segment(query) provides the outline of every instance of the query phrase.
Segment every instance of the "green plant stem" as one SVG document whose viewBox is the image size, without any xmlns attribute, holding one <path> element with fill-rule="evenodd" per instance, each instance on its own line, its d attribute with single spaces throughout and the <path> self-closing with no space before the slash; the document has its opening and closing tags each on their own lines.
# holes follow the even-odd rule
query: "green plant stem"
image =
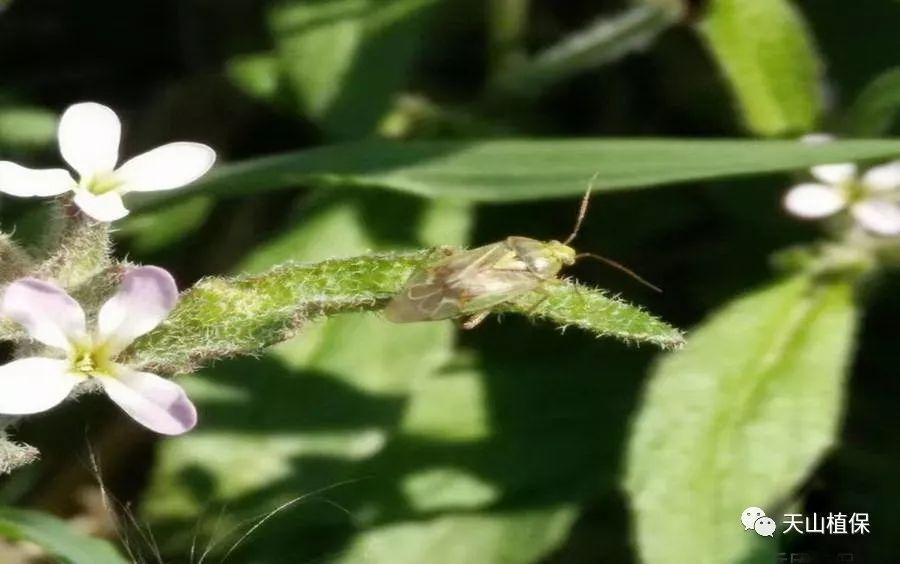
<svg viewBox="0 0 900 564">
<path fill-rule="evenodd" d="M 86 216 L 67 198 L 58 202 L 57 217 L 45 244 L 45 257 L 34 273 L 36 277 L 53 281 L 67 289 L 79 286 L 112 264 L 112 246 L 109 224 L 96 221 Z"/>
<path fill-rule="evenodd" d="M 434 251 L 375 254 L 308 264 L 285 264 L 258 275 L 229 278 L 214 277 L 202 280 L 184 294 L 175 310 L 161 327 L 136 342 L 131 352 L 122 361 L 142 369 L 164 374 L 189 373 L 214 360 L 233 356 L 258 354 L 265 348 L 290 338 L 306 323 L 320 317 L 344 313 L 380 310 L 397 294 L 414 271 L 428 267 L 436 259 Z M 505 311 L 548 320 L 562 327 L 576 326 L 600 336 L 613 336 L 628 342 L 647 342 L 666 348 L 677 348 L 683 340 L 680 332 L 640 309 L 599 290 L 564 282 L 546 284 L 538 290 L 498 307 L 495 311 Z"/>
<path fill-rule="evenodd" d="M 657 35 L 675 22 L 672 11 L 656 5 L 638 5 L 616 16 L 598 20 L 587 28 L 571 35 L 535 56 L 529 61 L 513 68 L 497 77 L 489 90 L 489 99 L 503 99 L 511 97 L 533 98 L 539 95 L 549 87 L 580 72 L 616 61 L 631 53 L 646 48 Z"/>
<path fill-rule="evenodd" d="M 0 283 L 7 283 L 26 274 L 32 266 L 32 261 L 30 256 L 18 245 L 13 240 L 10 236 L 4 233 L 0 233 Z"/>
<path fill-rule="evenodd" d="M 247 354 L 257 354 L 267 347 L 290 338 L 307 322 L 322 316 L 355 311 L 369 311 L 382 307 L 401 286 L 413 270 L 423 265 L 432 254 L 428 251 L 380 254 L 306 264 L 287 263 L 258 275 L 228 278 L 212 277 L 201 280 L 182 296 L 177 307 L 163 326 L 135 343 L 132 363 L 138 367 L 168 374 L 192 372 L 211 360 Z"/>
</svg>

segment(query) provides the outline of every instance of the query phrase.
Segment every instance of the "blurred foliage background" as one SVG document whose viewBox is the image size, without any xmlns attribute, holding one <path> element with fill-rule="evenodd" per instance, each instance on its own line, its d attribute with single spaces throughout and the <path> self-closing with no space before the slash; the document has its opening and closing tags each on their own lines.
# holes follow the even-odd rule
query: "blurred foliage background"
<svg viewBox="0 0 900 564">
<path fill-rule="evenodd" d="M 631 429 L 659 407 L 641 394 L 651 375 L 678 369 L 649 347 L 634 348 L 505 316 L 462 334 L 450 322 L 391 326 L 374 314 L 347 315 L 317 323 L 263 357 L 221 362 L 181 381 L 198 404 L 202 424 L 187 436 L 159 441 L 92 396 L 21 425 L 16 436 L 41 448 L 43 461 L 0 480 L 0 535 L 32 540 L 66 561 L 118 562 L 111 549 L 60 533 L 50 513 L 79 529 L 130 547 L 129 558 L 149 562 L 220 562 L 526 563 L 774 561 L 778 551 L 853 552 L 859 562 L 891 562 L 900 554 L 898 472 L 895 348 L 899 279 L 889 274 L 865 289 L 866 308 L 852 345 L 855 312 L 838 288 L 820 303 L 823 318 L 801 335 L 819 364 L 789 360 L 775 378 L 770 415 L 783 426 L 764 451 L 747 454 L 744 479 L 771 487 L 760 501 L 805 512 L 869 512 L 874 532 L 866 537 L 790 536 L 755 547 L 714 548 L 715 541 L 739 534 L 738 509 L 699 511 L 705 499 L 660 495 L 655 540 L 642 533 L 624 488 Z M 0 7 L 0 156 L 56 167 L 55 116 L 73 101 L 97 100 L 117 108 L 127 125 L 125 155 L 174 139 L 199 140 L 216 148 L 223 162 L 235 163 L 275 153 L 375 138 L 460 141 L 499 137 L 793 137 L 820 129 L 848 136 L 888 137 L 897 132 L 900 7 L 895 0 L 712 0 L 593 1 L 505 0 L 131 0 L 13 0 Z M 335 180 L 298 178 L 271 191 L 251 183 L 225 198 L 200 188 L 177 200 L 147 203 L 115 231 L 121 256 L 172 270 L 183 288 L 207 274 L 260 271 L 286 260 L 319 260 L 379 250 L 490 243 L 512 234 L 558 239 L 571 231 L 576 199 L 499 203 L 414 195 Z M 821 237 L 817 227 L 788 218 L 779 203 L 791 176 L 770 174 L 740 179 L 714 179 L 655 190 L 608 192 L 596 197 L 576 246 L 620 259 L 666 289 L 661 296 L 598 264 L 580 263 L 568 274 L 627 297 L 681 327 L 693 327 L 735 296 L 762 287 L 767 294 L 745 306 L 763 316 L 792 308 L 794 286 L 769 284 L 773 252 Z M 719 328 L 700 331 L 705 346 L 753 371 L 762 358 L 754 338 L 777 329 L 743 319 Z M 2 198 L 1 227 L 25 242 L 40 236 L 47 209 L 42 203 Z M 693 404 L 705 399 L 676 388 L 663 402 L 676 446 Z M 123 516 L 116 528 L 103 507 L 88 447 L 95 453 L 105 485 Z M 650 459 L 652 478 L 679 492 L 677 460 Z M 13 563 L 33 552 L 11 543 L 0 556 Z M 715 366 L 713 353 L 693 351 L 698 364 Z M 244 539 L 248 527 L 273 510 L 278 511 Z M 641 477 L 629 472 L 628 491 L 640 490 Z"/>
</svg>

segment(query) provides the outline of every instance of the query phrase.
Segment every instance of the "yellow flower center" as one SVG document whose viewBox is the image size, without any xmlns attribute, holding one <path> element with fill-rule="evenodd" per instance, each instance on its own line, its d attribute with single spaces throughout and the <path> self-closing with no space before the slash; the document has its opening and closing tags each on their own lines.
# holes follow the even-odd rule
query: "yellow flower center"
<svg viewBox="0 0 900 564">
<path fill-rule="evenodd" d="M 112 173 L 106 173 L 104 174 L 98 174 L 86 179 L 82 179 L 81 185 L 85 189 L 95 195 L 101 195 L 116 189 L 122 184 Z"/>
<path fill-rule="evenodd" d="M 77 371 L 86 374 L 84 375 L 89 375 L 94 372 L 96 365 L 95 360 L 91 352 L 85 351 L 75 358 L 74 364 Z"/>
<path fill-rule="evenodd" d="M 98 345 L 91 343 L 86 343 L 76 347 L 70 358 L 73 371 L 87 378 L 101 376 L 109 375 L 113 373 L 113 362 L 105 345 Z"/>
<path fill-rule="evenodd" d="M 851 181 L 844 183 L 841 187 L 846 197 L 848 202 L 853 203 L 866 199 L 870 195 L 870 191 L 867 186 L 858 180 L 851 180 Z"/>
</svg>

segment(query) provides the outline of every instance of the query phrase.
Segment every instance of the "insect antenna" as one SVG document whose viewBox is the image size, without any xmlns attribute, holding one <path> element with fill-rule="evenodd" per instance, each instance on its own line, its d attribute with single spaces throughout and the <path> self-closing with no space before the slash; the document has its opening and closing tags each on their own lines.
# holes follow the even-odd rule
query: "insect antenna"
<svg viewBox="0 0 900 564">
<path fill-rule="evenodd" d="M 574 228 L 570 235 L 563 241 L 563 245 L 567 245 L 573 241 L 579 233 L 587 212 L 591 193 L 593 188 L 593 185 L 600 172 L 596 172 L 593 176 L 589 183 L 588 187 L 582 199 Z"/>
<path fill-rule="evenodd" d="M 629 268 L 614 260 L 592 253 L 581 253 L 575 256 L 575 260 L 586 257 L 593 258 L 625 273 L 647 287 L 657 292 L 662 293 L 662 289 L 648 281 Z"/>
</svg>

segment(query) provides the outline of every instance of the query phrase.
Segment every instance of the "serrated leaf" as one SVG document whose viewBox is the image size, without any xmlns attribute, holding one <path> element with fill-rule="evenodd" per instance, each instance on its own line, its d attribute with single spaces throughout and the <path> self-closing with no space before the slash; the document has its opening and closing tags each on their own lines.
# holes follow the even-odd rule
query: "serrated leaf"
<svg viewBox="0 0 900 564">
<path fill-rule="evenodd" d="M 900 140 L 845 140 L 813 146 L 792 141 L 654 139 L 498 140 L 394 143 L 374 141 L 328 146 L 222 166 L 187 190 L 160 192 L 132 202 L 145 205 L 200 192 L 218 196 L 258 195 L 265 190 L 294 188 L 303 184 L 348 184 L 389 189 L 435 198 L 441 197 L 481 201 L 520 201 L 582 194 L 591 180 L 596 192 L 640 188 L 698 180 L 804 169 L 816 164 L 890 158 L 900 155 Z"/>
<path fill-rule="evenodd" d="M 822 107 L 821 64 L 812 38 L 802 15 L 789 0 L 711 0 L 699 28 L 717 62 L 722 69 L 736 97 L 746 124 L 751 131 L 759 135 L 774 136 L 803 133 L 815 129 Z"/>
<path fill-rule="evenodd" d="M 56 517 L 36 511 L 18 509 L 7 507 L 0 507 L 0 536 L 15 540 L 25 539 L 39 545 L 61 561 L 70 564 L 126 564 L 127 562 L 109 542 L 84 535 L 73 530 L 71 526 Z"/>
<path fill-rule="evenodd" d="M 741 527 L 739 514 L 749 506 L 762 507 L 769 516 L 777 515 L 799 483 L 808 475 L 834 440 L 841 416 L 847 369 L 853 349 L 857 313 L 853 302 L 851 285 L 846 281 L 818 282 L 798 276 L 763 288 L 729 304 L 692 332 L 685 350 L 666 356 L 655 368 L 630 439 L 626 481 L 640 553 L 645 564 L 684 562 L 718 564 L 737 562 L 752 550 L 755 542 L 772 543 Z"/>
</svg>

